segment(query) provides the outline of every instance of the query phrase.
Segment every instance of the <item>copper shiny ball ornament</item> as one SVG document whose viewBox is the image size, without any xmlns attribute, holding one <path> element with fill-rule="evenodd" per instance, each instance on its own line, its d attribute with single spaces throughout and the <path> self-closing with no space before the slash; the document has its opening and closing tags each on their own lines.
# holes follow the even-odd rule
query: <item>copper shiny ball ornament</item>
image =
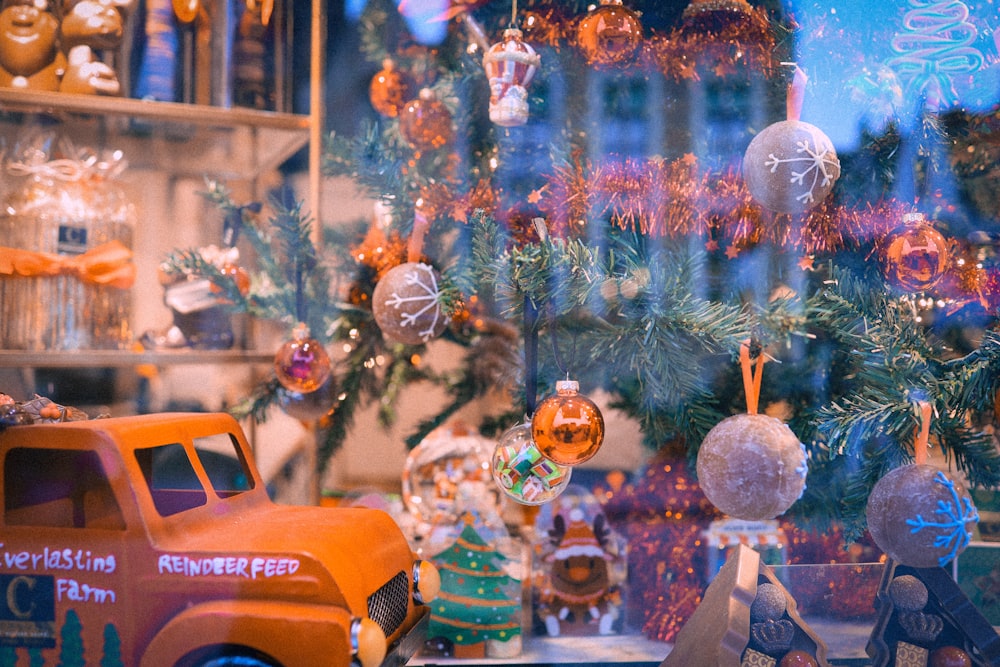
<svg viewBox="0 0 1000 667">
<path fill-rule="evenodd" d="M 399 130 L 404 139 L 414 148 L 420 150 L 434 150 L 442 148 L 453 141 L 452 114 L 430 88 L 423 88 L 417 98 L 405 104 L 399 113 Z"/>
<path fill-rule="evenodd" d="M 582 18 L 578 24 L 576 33 L 577 43 L 588 64 L 598 66 L 614 66 L 626 64 L 634 60 L 639 47 L 643 40 L 643 27 L 637 13 L 623 5 L 621 0 L 601 0 L 601 4 Z"/>
<path fill-rule="evenodd" d="M 273 364 L 278 381 L 287 390 L 304 394 L 316 391 L 326 382 L 332 371 L 332 365 L 328 354 L 321 343 L 310 335 L 309 328 L 300 322 L 293 331 L 292 338 L 281 346 L 275 356 Z"/>
<path fill-rule="evenodd" d="M 544 399 L 537 405 L 531 420 L 531 431 L 534 442 L 545 457 L 561 465 L 576 465 L 593 457 L 602 445 L 604 438 L 604 418 L 596 404 L 586 396 L 580 394 L 578 381 L 566 380 L 557 383 L 555 394 Z"/>
<path fill-rule="evenodd" d="M 412 99 L 414 85 L 408 76 L 396 68 L 394 61 L 387 59 L 383 61 L 383 67 L 373 77 L 369 85 L 369 98 L 374 109 L 383 116 L 393 118 L 398 116 L 408 100 Z"/>
<path fill-rule="evenodd" d="M 918 292 L 933 288 L 946 273 L 951 262 L 951 248 L 948 240 L 918 213 L 910 213 L 903 216 L 903 226 L 890 234 L 881 250 L 880 255 L 884 275 L 891 283 L 907 291 Z"/>
</svg>

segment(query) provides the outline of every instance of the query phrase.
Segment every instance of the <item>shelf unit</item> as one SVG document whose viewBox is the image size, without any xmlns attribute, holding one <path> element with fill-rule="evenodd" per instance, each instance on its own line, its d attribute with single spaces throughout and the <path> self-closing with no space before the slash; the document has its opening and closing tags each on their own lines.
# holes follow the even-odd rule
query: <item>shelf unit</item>
<svg viewBox="0 0 1000 667">
<path fill-rule="evenodd" d="M 309 104 L 307 113 L 282 113 L 235 107 L 223 107 L 125 98 L 0 88 L 0 143 L 7 151 L 3 157 L 10 159 L 17 143 L 31 133 L 58 129 L 58 137 L 96 151 L 122 151 L 129 179 L 148 191 L 165 192 L 166 209 L 141 220 L 147 238 L 156 240 L 135 248 L 137 262 L 144 262 L 133 291 L 134 299 L 158 300 L 163 296 L 154 271 L 164 248 L 186 247 L 174 227 L 175 219 L 197 225 L 189 210 L 178 210 L 177 183 L 201 183 L 206 177 L 225 183 L 240 183 L 256 198 L 277 169 L 307 148 L 308 152 L 307 205 L 317 219 L 320 211 L 322 134 L 325 116 L 324 81 L 327 12 L 325 0 L 310 0 Z M 274 350 L 179 350 L 148 351 L 110 350 L 46 351 L 0 350 L 0 368 L 10 377 L 32 378 L 36 372 L 50 370 L 82 371 L 112 369 L 132 383 L 146 365 L 175 374 L 198 374 L 204 366 L 243 366 L 250 378 L 259 378 L 273 361 Z M 282 461 L 296 452 L 288 446 L 289 452 L 275 454 Z M 132 321 L 137 332 L 150 323 Z M 12 184 L 0 180 L 0 195 Z"/>
<path fill-rule="evenodd" d="M 58 137 L 96 151 L 121 151 L 130 176 L 146 188 L 145 172 L 155 172 L 160 182 L 165 174 L 168 184 L 185 179 L 199 182 L 206 178 L 246 184 L 254 197 L 260 193 L 261 180 L 308 146 L 308 208 L 316 215 L 320 209 L 322 132 L 325 115 L 323 76 L 326 38 L 326 8 L 324 0 L 310 0 L 309 113 L 300 114 L 92 95 L 0 88 L 0 141 L 6 150 L 4 158 L 13 159 L 18 143 L 31 133 L 58 130 Z M 172 365 L 196 363 L 232 363 L 246 360 L 240 353 L 207 357 L 202 352 L 182 359 L 188 352 L 168 352 L 137 359 L 133 353 L 98 351 L 41 354 L 1 351 L 0 367 L 26 365 L 55 367 L 60 365 L 125 367 L 139 362 Z M 176 242 L 172 217 L 177 206 L 171 189 L 167 194 L 165 214 L 155 221 L 141 220 L 142 225 L 157 225 L 151 235 Z M 138 280 L 134 294 L 143 299 L 153 298 L 152 291 L 158 287 Z"/>
<path fill-rule="evenodd" d="M 128 168 L 163 171 L 180 176 L 200 176 L 208 174 L 221 179 L 252 180 L 284 163 L 310 141 L 311 121 L 309 116 L 231 108 L 227 109 L 186 104 L 47 92 L 30 92 L 0 89 L 0 131 L 10 145 L 28 128 L 46 129 L 58 124 L 60 135 L 85 145 L 99 145 L 122 150 L 128 161 Z"/>
<path fill-rule="evenodd" d="M 273 364 L 274 353 L 240 350 L 194 350 L 180 349 L 165 351 L 128 351 L 106 350 L 54 351 L 33 352 L 10 350 L 0 350 L 0 368 L 126 368 L 144 365 L 151 365 L 160 367 L 184 365 L 233 364 Z"/>
</svg>

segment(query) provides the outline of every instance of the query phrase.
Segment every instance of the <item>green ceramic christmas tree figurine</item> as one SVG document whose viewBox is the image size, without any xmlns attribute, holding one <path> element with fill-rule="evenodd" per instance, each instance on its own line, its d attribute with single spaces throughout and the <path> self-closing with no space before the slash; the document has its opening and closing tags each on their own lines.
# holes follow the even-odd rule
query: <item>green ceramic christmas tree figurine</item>
<svg viewBox="0 0 1000 667">
<path fill-rule="evenodd" d="M 427 634 L 433 644 L 442 639 L 448 641 L 454 657 L 510 657 L 520 653 L 521 637 L 521 614 L 520 581 L 507 573 L 503 563 L 509 559 L 485 541 L 475 529 L 473 515 L 466 513 L 463 517 L 464 528 L 453 543 L 432 558 L 441 575 L 441 591 L 433 604 Z"/>
</svg>

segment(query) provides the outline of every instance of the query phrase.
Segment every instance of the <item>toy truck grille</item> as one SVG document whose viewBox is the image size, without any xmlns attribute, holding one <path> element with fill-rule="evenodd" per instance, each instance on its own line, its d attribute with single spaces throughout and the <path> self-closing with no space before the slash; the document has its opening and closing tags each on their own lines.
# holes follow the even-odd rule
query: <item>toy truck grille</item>
<svg viewBox="0 0 1000 667">
<path fill-rule="evenodd" d="M 379 625 L 387 637 L 396 631 L 406 618 L 409 593 L 409 583 L 406 571 L 401 571 L 367 598 L 367 606 L 369 617 Z"/>
</svg>

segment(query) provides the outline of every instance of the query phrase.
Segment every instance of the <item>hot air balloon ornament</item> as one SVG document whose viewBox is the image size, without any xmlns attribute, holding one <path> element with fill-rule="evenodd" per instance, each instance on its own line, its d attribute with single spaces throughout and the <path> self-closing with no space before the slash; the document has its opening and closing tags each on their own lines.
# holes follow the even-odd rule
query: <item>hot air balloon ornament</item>
<svg viewBox="0 0 1000 667">
<path fill-rule="evenodd" d="M 540 57 L 532 47 L 522 40 L 522 32 L 514 27 L 504 30 L 503 40 L 494 44 L 486 53 L 483 60 L 483 65 L 489 80 L 490 90 L 489 115 L 491 121 L 499 126 L 510 127 L 523 125 L 527 123 L 529 115 L 529 107 L 527 99 L 527 88 L 534 76 L 540 64 Z"/>
</svg>

